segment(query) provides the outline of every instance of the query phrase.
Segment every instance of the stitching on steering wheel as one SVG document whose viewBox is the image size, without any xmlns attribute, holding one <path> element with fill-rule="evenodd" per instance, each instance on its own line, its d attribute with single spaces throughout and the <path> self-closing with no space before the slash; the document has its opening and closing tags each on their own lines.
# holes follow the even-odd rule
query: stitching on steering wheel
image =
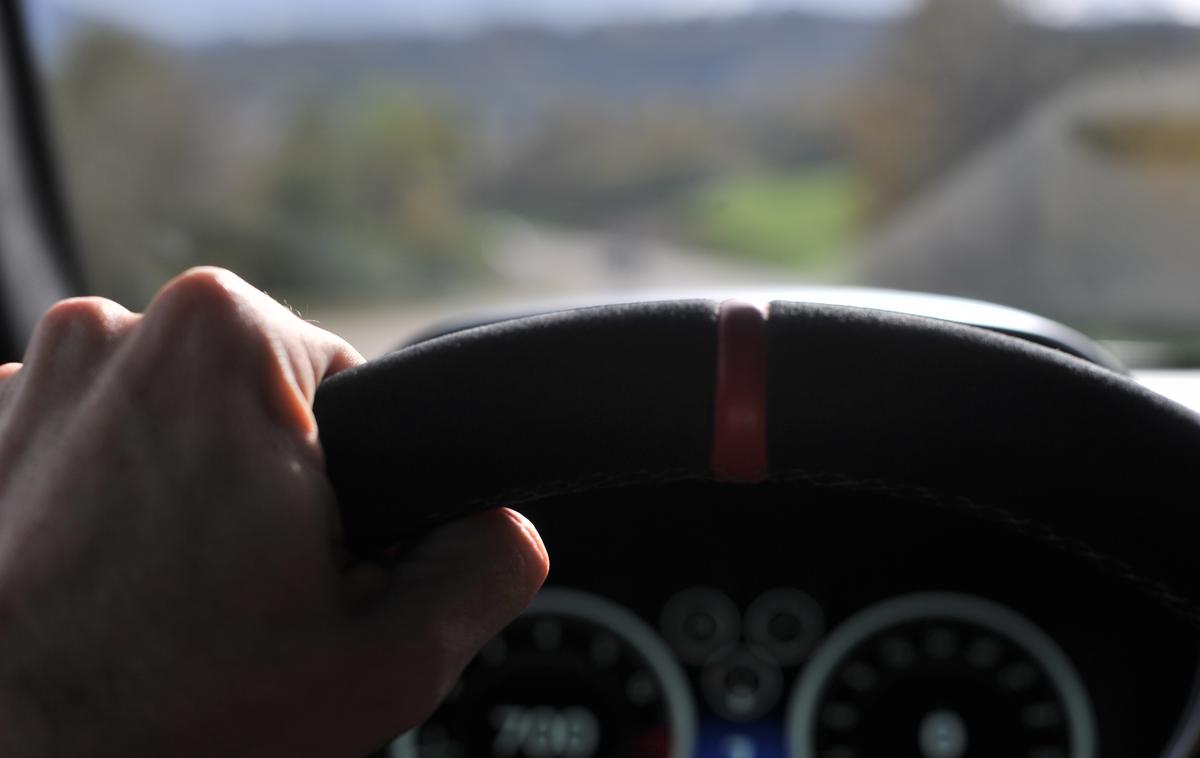
<svg viewBox="0 0 1200 758">
<path fill-rule="evenodd" d="M 841 474 L 792 469 L 772 474 L 769 483 L 886 495 L 898 500 L 920 503 L 943 509 L 965 512 L 984 521 L 1011 529 L 1069 555 L 1090 562 L 1106 574 L 1120 579 L 1196 627 L 1200 629 L 1200 605 L 1187 596 L 1175 591 L 1165 583 L 1141 573 L 1126 561 L 1103 552 L 1082 538 L 1063 534 L 1045 523 L 1017 515 L 1007 508 L 977 501 L 963 495 L 949 495 L 924 486 L 894 483 L 879 479 L 863 479 Z M 488 497 L 470 501 L 457 508 L 443 509 L 432 514 L 430 522 L 445 520 L 458 514 L 503 505 L 514 505 L 552 497 L 620 487 L 662 484 L 712 483 L 711 473 L 700 474 L 694 469 L 676 467 L 661 469 L 641 469 L 618 472 L 598 472 L 573 478 L 541 482 L 537 486 L 516 488 Z"/>
<path fill-rule="evenodd" d="M 1062 534 L 1048 524 L 1018 515 L 1001 506 L 979 502 L 963 495 L 947 495 L 922 486 L 895 484 L 875 479 L 859 479 L 837 474 L 808 472 L 796 468 L 773 477 L 772 481 L 784 485 L 802 484 L 827 489 L 843 489 L 861 493 L 879 493 L 910 502 L 917 502 L 943 509 L 964 511 L 982 520 L 1014 530 L 1071 556 L 1091 562 L 1105 573 L 1124 581 L 1171 611 L 1183 617 L 1194 627 L 1200 628 L 1200 607 L 1190 598 L 1173 590 L 1166 583 L 1142 574 L 1126 561 L 1103 552 L 1082 538 Z"/>
</svg>

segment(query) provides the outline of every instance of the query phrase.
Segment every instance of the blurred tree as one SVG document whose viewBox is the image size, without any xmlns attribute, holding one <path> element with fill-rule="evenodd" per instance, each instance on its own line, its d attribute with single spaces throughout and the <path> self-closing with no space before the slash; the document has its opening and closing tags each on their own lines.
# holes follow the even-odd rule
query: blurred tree
<svg viewBox="0 0 1200 758">
<path fill-rule="evenodd" d="M 1197 33 L 1182 26 L 1165 24 L 1119 25 L 1104 28 L 1058 29 L 1033 24 L 1011 0 L 926 0 L 913 15 L 896 26 L 891 44 L 860 88 L 850 109 L 849 143 L 851 156 L 867 190 L 866 213 L 873 222 L 885 219 L 989 141 L 1014 126 L 1031 107 L 1080 76 L 1095 76 L 1104 72 L 1191 57 Z"/>
<path fill-rule="evenodd" d="M 169 53 L 139 38 L 111 28 L 91 25 L 71 42 L 51 82 L 50 91 L 64 164 L 67 168 L 67 190 L 74 211 L 91 288 L 135 306 L 145 301 L 167 273 L 191 262 L 191 233 L 213 190 L 210 157 L 213 144 L 203 127 L 206 106 Z"/>
<path fill-rule="evenodd" d="M 469 141 L 451 112 L 435 100 L 392 86 L 363 86 L 353 92 L 289 95 L 273 124 L 282 130 L 247 154 L 237 129 L 243 124 L 225 111 L 229 102 L 191 79 L 186 55 L 112 28 L 95 26 L 74 38 L 56 69 L 50 86 L 71 202 L 79 226 L 90 289 L 137 307 L 179 268 L 204 262 L 234 267 L 258 285 L 283 295 L 351 293 L 400 285 L 414 289 L 442 285 L 472 266 L 475 245 L 472 222 L 463 205 L 462 163 Z"/>
<path fill-rule="evenodd" d="M 469 238 L 461 201 L 461 169 L 467 146 L 466 136 L 447 110 L 435 100 L 393 88 L 369 89 L 356 109 L 351 111 L 347 132 L 354 150 L 349 155 L 344 178 L 352 194 L 350 201 L 361 213 L 381 220 L 389 234 L 410 251 L 431 261 L 463 254 Z"/>
<path fill-rule="evenodd" d="M 423 278 L 421 284 L 438 287 L 472 267 L 476 248 L 473 221 L 463 201 L 462 165 L 468 149 L 468 137 L 450 111 L 432 98 L 392 86 L 370 86 L 340 101 L 310 99 L 301 103 L 287 121 L 287 130 L 261 177 L 263 224 L 286 242 L 285 247 L 315 263 L 337 261 L 343 280 L 357 275 L 381 277 L 393 282 L 407 274 Z"/>
<path fill-rule="evenodd" d="M 840 87 L 825 91 L 806 86 L 782 86 L 778 89 L 764 93 L 731 114 L 734 122 L 730 132 L 753 167 L 765 172 L 810 171 L 844 163 L 848 152 L 847 135 L 852 100 Z"/>
<path fill-rule="evenodd" d="M 945 174 L 949 168 L 1000 131 L 1011 125 L 1030 103 L 1061 81 L 1060 66 L 1046 59 L 1047 49 L 1039 44 L 1038 31 L 1001 0 L 926 0 L 925 4 L 897 29 L 895 40 L 861 94 L 856 108 L 851 140 L 856 162 L 870 190 L 868 214 L 875 218 L 885 217 Z"/>
<path fill-rule="evenodd" d="M 674 198 L 720 170 L 736 152 L 736 141 L 729 138 L 726 121 L 693 106 L 666 103 L 618 112 L 608 110 L 600 103 L 576 101 L 561 104 L 548 112 L 535 132 L 507 156 L 502 165 L 481 183 L 481 194 L 488 205 L 556 222 L 605 227 L 612 227 Z"/>
</svg>

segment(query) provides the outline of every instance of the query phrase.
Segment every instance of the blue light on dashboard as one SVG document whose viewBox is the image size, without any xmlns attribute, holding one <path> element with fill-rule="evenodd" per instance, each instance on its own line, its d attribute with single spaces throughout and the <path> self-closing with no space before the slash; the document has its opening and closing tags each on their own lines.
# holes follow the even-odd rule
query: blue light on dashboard
<svg viewBox="0 0 1200 758">
<path fill-rule="evenodd" d="M 721 723 L 712 723 L 703 725 L 698 742 L 697 758 L 781 758 L 785 755 L 781 731 L 777 726 L 768 724 L 733 725 Z"/>
</svg>

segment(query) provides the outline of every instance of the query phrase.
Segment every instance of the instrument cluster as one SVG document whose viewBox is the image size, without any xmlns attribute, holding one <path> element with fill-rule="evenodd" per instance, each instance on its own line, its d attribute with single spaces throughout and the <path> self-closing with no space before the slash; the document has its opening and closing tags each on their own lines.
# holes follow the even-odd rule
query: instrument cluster
<svg viewBox="0 0 1200 758">
<path fill-rule="evenodd" d="M 1170 755 L 1189 747 L 1179 726 L 1189 709 L 1197 657 L 1196 637 L 1186 625 L 1114 576 L 1036 540 L 962 515 L 854 496 L 792 488 L 676 486 L 558 498 L 524 508 L 543 534 L 552 557 L 551 580 L 530 609 L 486 646 L 433 717 L 382 751 L 396 758 L 490 756 L 501 758 L 693 758 L 872 758 L 886 756 L 921 758 L 1087 758 Z"/>
</svg>

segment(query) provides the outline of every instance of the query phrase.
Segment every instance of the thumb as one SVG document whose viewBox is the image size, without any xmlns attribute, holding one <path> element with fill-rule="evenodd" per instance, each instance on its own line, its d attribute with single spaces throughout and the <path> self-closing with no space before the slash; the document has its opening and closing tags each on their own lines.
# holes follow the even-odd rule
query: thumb
<svg viewBox="0 0 1200 758">
<path fill-rule="evenodd" d="M 391 717 L 395 734 L 413 727 L 433 712 L 477 651 L 527 607 L 547 576 L 549 565 L 546 549 L 534 526 L 521 515 L 507 508 L 472 515 L 442 526 L 423 536 L 394 566 L 393 583 L 381 607 L 366 618 L 373 666 L 387 703 L 379 703 Z"/>
</svg>

